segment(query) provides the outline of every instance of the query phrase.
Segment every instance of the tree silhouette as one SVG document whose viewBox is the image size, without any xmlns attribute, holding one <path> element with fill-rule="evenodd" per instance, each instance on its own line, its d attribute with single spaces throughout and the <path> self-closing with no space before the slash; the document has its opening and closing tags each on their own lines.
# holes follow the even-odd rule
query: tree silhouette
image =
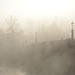
<svg viewBox="0 0 75 75">
<path fill-rule="evenodd" d="M 15 17 L 11 16 L 10 15 L 9 19 L 6 19 L 6 22 L 8 26 L 8 31 L 11 31 L 9 32 L 14 33 L 16 29 L 16 27 L 18 24 L 17 19 Z"/>
</svg>

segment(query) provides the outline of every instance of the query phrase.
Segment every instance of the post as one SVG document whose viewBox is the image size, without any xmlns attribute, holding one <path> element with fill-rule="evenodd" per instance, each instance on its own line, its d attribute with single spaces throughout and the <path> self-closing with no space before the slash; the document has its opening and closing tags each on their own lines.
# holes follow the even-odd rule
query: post
<svg viewBox="0 0 75 75">
<path fill-rule="evenodd" d="M 71 26 L 72 24 L 71 36 L 72 41 L 74 38 L 74 30 L 73 29 L 74 23 L 72 21 Z"/>
<path fill-rule="evenodd" d="M 35 43 L 37 43 L 37 32 L 35 32 Z"/>
</svg>

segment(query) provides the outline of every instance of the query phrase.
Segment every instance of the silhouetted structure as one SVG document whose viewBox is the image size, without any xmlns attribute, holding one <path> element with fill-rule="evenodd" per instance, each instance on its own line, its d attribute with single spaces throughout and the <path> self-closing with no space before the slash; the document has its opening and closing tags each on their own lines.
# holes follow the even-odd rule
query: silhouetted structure
<svg viewBox="0 0 75 75">
<path fill-rule="evenodd" d="M 71 34 L 71 38 L 74 39 L 74 32 L 73 27 L 74 23 L 73 22 L 71 23 L 72 27 Z"/>
<path fill-rule="evenodd" d="M 37 32 L 35 32 L 35 43 L 37 43 Z"/>
</svg>

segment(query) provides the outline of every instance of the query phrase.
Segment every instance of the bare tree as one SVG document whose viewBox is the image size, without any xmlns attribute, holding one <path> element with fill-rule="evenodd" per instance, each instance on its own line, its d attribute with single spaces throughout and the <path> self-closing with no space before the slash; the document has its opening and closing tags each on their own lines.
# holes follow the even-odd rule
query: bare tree
<svg viewBox="0 0 75 75">
<path fill-rule="evenodd" d="M 6 22 L 8 26 L 8 31 L 11 31 L 9 32 L 14 33 L 16 29 L 16 27 L 18 24 L 17 19 L 12 16 L 10 16 L 9 19 L 6 19 Z"/>
<path fill-rule="evenodd" d="M 7 32 L 11 32 L 9 33 L 7 33 L 7 38 L 8 40 L 11 44 L 14 49 L 17 43 L 16 42 L 16 35 L 17 37 L 16 32 L 17 28 L 18 30 L 18 25 L 19 25 L 17 20 L 14 16 L 10 16 L 7 20 L 6 18 L 6 22 L 8 29 L 7 27 Z"/>
</svg>

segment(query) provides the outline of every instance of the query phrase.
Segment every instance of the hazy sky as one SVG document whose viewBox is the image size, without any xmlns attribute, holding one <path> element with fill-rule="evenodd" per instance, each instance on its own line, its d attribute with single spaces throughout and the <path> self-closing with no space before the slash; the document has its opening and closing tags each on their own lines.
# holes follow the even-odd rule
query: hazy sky
<svg viewBox="0 0 75 75">
<path fill-rule="evenodd" d="M 24 19 L 25 20 L 29 18 L 37 19 L 37 18 L 41 19 L 39 18 L 48 18 L 57 17 L 55 18 L 60 17 L 62 17 L 66 19 L 67 18 L 68 20 L 68 18 L 72 20 L 74 20 L 75 16 L 74 18 L 75 14 L 75 0 L 0 0 L 0 17 L 1 15 L 0 20 L 2 20 L 2 18 L 5 18 L 9 16 L 9 15 L 13 15 L 18 18 L 20 19 Z"/>
<path fill-rule="evenodd" d="M 62 16 L 66 15 L 71 14 L 71 15 L 75 13 L 75 0 L 0 0 L 0 15 L 2 15 L 6 13 L 7 14 L 19 16 L 31 17 L 35 17 L 50 16 Z"/>
</svg>

